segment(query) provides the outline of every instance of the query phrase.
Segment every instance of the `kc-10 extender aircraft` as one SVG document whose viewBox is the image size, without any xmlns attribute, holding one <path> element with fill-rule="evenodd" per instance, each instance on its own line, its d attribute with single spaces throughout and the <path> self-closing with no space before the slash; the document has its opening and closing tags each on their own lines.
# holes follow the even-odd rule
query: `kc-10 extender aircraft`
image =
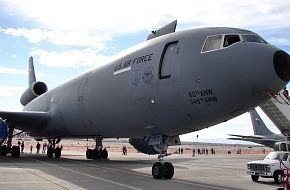
<svg viewBox="0 0 290 190">
<path fill-rule="evenodd" d="M 179 135 L 203 129 L 233 118 L 257 106 L 269 98 L 269 93 L 276 94 L 288 83 L 290 76 L 290 63 L 288 54 L 263 40 L 259 35 L 248 30 L 220 27 L 194 29 L 175 32 L 177 20 L 151 33 L 146 41 L 127 50 L 119 55 L 102 67 L 93 69 L 53 89 L 48 91 L 45 83 L 36 81 L 35 78 L 32 58 L 30 57 L 29 86 L 20 99 L 24 108 L 21 112 L 11 112 L 1 111 L 0 116 L 8 126 L 8 151 L 11 146 L 12 129 L 17 129 L 29 132 L 31 136 L 49 139 L 54 146 L 61 138 L 96 138 L 96 149 L 86 151 L 87 158 L 107 158 L 107 152 L 97 149 L 101 144 L 103 138 L 130 138 L 129 142 L 138 150 L 147 154 L 159 154 L 159 158 L 165 156 L 168 146 L 180 144 Z M 174 166 L 170 163 L 162 160 L 153 164 L 152 171 L 152 177 L 170 179 L 174 174 Z M 56 148 L 52 148 L 47 152 L 50 158 L 54 153 L 56 157 L 60 157 L 60 151 Z M 18 148 L 14 146 L 10 148 L 12 155 L 18 155 Z"/>
</svg>

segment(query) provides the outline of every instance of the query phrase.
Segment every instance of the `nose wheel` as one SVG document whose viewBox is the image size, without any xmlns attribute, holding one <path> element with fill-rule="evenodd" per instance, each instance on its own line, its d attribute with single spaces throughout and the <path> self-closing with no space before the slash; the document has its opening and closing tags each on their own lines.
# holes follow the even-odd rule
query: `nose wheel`
<svg viewBox="0 0 290 190">
<path fill-rule="evenodd" d="M 172 164 L 173 163 L 167 162 L 155 162 L 152 167 L 152 175 L 154 179 L 171 179 L 173 177 L 174 173 L 174 168 Z"/>
<path fill-rule="evenodd" d="M 154 163 L 152 167 L 152 175 L 154 179 L 170 179 L 173 177 L 174 173 L 174 166 L 169 162 L 164 162 L 164 157 L 169 156 L 169 154 L 167 154 L 168 142 L 168 137 L 164 136 L 162 136 L 160 141 L 154 145 L 153 146 L 154 149 L 159 153 L 158 157 L 159 161 Z"/>
</svg>

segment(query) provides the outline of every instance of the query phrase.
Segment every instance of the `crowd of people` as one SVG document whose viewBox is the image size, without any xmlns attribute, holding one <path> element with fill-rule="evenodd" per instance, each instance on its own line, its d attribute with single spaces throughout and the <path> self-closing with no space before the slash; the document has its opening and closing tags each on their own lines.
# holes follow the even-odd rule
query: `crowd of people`
<svg viewBox="0 0 290 190">
<path fill-rule="evenodd" d="M 37 155 L 38 154 L 39 154 L 42 146 L 42 152 L 40 153 L 45 154 L 46 154 L 48 146 L 52 146 L 51 144 L 47 144 L 47 142 L 45 142 L 41 145 L 38 141 L 36 145 L 35 146 Z M 18 145 L 20 148 L 21 153 L 23 153 L 25 148 L 25 145 L 23 139 L 22 142 L 18 141 Z M 29 148 L 30 152 L 30 154 L 34 152 L 33 151 L 34 146 L 31 144 Z M 63 148 L 62 144 L 60 148 L 62 149 Z"/>
<path fill-rule="evenodd" d="M 196 153 L 196 151 L 198 155 L 204 155 L 202 154 L 208 155 L 210 151 L 210 154 L 215 155 L 215 150 L 216 149 L 212 148 L 209 150 L 206 148 L 197 148 L 197 150 L 194 148 L 192 150 L 192 157 L 195 157 Z"/>
</svg>

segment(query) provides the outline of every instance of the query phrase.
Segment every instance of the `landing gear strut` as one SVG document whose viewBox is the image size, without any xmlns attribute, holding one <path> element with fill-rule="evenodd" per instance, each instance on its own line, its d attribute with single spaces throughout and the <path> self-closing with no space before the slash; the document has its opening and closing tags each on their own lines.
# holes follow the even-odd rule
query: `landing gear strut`
<svg viewBox="0 0 290 190">
<path fill-rule="evenodd" d="M 161 153 L 158 156 L 159 162 L 155 162 L 152 167 L 152 175 L 154 179 L 170 179 L 173 177 L 174 173 L 174 168 L 171 162 L 164 162 L 164 157 L 167 156 L 168 141 L 167 137 L 163 136 L 162 137 L 159 143 L 160 144 L 155 145 L 155 150 L 157 150 Z"/>
<path fill-rule="evenodd" d="M 95 149 L 87 149 L 86 154 L 87 159 L 107 159 L 108 157 L 108 150 L 107 152 L 106 148 L 103 148 L 102 143 L 102 138 L 101 136 L 97 136 L 95 140 L 96 144 Z"/>
</svg>

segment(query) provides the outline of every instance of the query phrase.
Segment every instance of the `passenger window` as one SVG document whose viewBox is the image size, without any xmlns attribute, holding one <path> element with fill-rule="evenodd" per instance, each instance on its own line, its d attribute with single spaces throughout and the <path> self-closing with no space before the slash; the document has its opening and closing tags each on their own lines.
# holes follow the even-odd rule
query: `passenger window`
<svg viewBox="0 0 290 190">
<path fill-rule="evenodd" d="M 222 35 L 214 35 L 216 36 L 211 36 L 207 37 L 206 41 L 203 47 L 202 52 L 204 52 L 220 49 L 221 47 Z"/>
<path fill-rule="evenodd" d="M 239 35 L 225 35 L 223 47 L 227 47 L 231 45 L 240 41 L 241 41 Z"/>
</svg>

